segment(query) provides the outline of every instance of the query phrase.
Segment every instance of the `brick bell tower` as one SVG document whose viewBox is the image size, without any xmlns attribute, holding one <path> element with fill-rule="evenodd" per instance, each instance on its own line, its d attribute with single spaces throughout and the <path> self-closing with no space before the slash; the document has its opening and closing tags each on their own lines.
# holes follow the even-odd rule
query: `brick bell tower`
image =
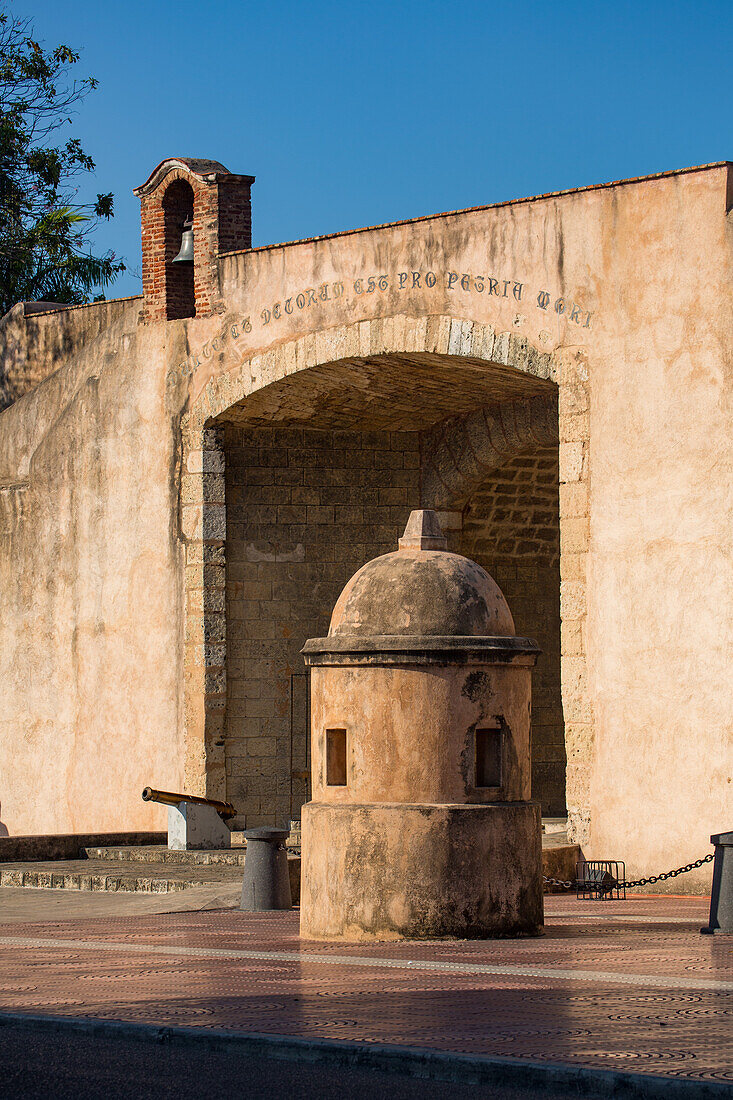
<svg viewBox="0 0 733 1100">
<path fill-rule="evenodd" d="M 220 162 L 210 160 L 184 157 L 164 159 L 154 170 L 144 184 L 134 189 L 141 202 L 143 305 L 140 317 L 142 323 L 206 316 L 222 311 L 218 274 L 218 254 L 251 248 L 251 188 L 254 176 L 230 174 Z M 193 230 L 193 261 L 173 262 L 181 247 L 184 226 Z"/>
</svg>

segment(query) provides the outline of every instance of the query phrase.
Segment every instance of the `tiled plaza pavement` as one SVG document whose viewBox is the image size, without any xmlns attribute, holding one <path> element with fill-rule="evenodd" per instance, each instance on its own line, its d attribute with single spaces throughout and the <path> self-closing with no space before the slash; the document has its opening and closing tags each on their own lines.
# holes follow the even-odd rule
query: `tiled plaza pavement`
<svg viewBox="0 0 733 1100">
<path fill-rule="evenodd" d="M 633 898 L 617 902 L 578 902 L 574 897 L 546 897 L 546 933 L 542 938 L 482 941 L 333 944 L 298 940 L 298 912 L 260 915 L 218 911 L 4 925 L 0 913 L 0 1010 L 18 1013 L 92 1017 L 97 1019 L 386 1044 L 693 1078 L 733 1082 L 733 936 L 701 936 L 698 929 L 708 921 L 705 898 Z"/>
</svg>

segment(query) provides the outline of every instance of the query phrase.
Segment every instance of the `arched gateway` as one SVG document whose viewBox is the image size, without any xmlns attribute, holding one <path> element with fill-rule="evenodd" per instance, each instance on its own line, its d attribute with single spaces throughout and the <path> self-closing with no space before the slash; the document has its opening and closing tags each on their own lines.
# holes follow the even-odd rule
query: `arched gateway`
<svg viewBox="0 0 733 1100">
<path fill-rule="evenodd" d="M 264 248 L 250 248 L 250 176 L 235 176 L 215 161 L 165 160 L 138 191 L 143 211 L 143 298 L 57 309 L 16 308 L 2 321 L 3 387 L 9 406 L 0 417 L 0 579 L 9 595 L 0 623 L 6 703 L 0 726 L 0 799 L 10 832 L 151 827 L 156 810 L 138 800 L 146 782 L 231 800 L 250 826 L 287 821 L 307 798 L 307 683 L 300 650 L 306 638 L 323 635 L 335 597 L 360 564 L 393 547 L 412 508 L 436 509 L 452 548 L 476 560 L 497 579 L 514 613 L 517 629 L 542 647 L 533 694 L 533 794 L 552 817 L 564 814 L 588 855 L 625 859 L 632 873 L 693 858 L 730 804 L 730 747 L 723 684 L 733 582 L 720 518 L 726 510 L 721 480 L 710 475 L 732 463 L 725 414 L 731 378 L 722 353 L 730 327 L 722 297 L 702 304 L 692 285 L 718 287 L 726 262 L 727 164 Z M 704 888 L 703 872 L 686 887 Z"/>
<path fill-rule="evenodd" d="M 187 554 L 186 742 L 187 786 L 209 796 L 230 799 L 259 824 L 297 815 L 307 792 L 306 680 L 299 653 L 306 638 L 321 629 L 344 581 L 367 559 L 390 548 L 407 513 L 419 504 L 440 508 L 454 549 L 472 554 L 504 579 L 523 632 L 540 638 L 543 651 L 534 698 L 534 790 L 548 815 L 565 813 L 565 767 L 560 668 L 560 625 L 557 395 L 562 356 L 530 349 L 527 341 L 484 324 L 447 317 L 413 318 L 404 315 L 342 326 L 317 334 L 309 357 L 305 340 L 284 343 L 267 355 L 248 358 L 217 374 L 195 400 L 183 426 L 182 522 Z M 319 345 L 331 359 L 319 363 Z"/>
</svg>

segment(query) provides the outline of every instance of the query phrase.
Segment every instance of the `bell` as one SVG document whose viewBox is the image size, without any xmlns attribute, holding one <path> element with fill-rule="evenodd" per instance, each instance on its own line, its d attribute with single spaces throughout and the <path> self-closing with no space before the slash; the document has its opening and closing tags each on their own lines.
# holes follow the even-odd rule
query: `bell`
<svg viewBox="0 0 733 1100">
<path fill-rule="evenodd" d="M 183 224 L 183 229 L 181 245 L 179 252 L 171 262 L 176 263 L 193 263 L 194 259 L 194 236 L 192 226 L 192 219 L 187 219 Z"/>
</svg>

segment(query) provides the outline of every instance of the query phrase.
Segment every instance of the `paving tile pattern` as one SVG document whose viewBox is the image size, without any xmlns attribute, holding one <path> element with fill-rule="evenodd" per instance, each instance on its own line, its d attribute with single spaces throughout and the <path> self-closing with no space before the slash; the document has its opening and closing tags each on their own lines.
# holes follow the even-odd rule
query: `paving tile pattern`
<svg viewBox="0 0 733 1100">
<path fill-rule="evenodd" d="M 542 938 L 477 941 L 334 944 L 299 940 L 297 912 L 258 915 L 229 911 L 180 913 L 109 920 L 63 921 L 0 927 L 0 1009 L 4 1010 L 278 1034 L 373 1043 L 394 1043 L 450 1051 L 532 1059 L 733 1082 L 733 936 L 700 936 L 708 912 L 705 898 L 635 898 L 619 903 L 592 903 L 551 896 L 546 899 L 546 934 Z"/>
</svg>

